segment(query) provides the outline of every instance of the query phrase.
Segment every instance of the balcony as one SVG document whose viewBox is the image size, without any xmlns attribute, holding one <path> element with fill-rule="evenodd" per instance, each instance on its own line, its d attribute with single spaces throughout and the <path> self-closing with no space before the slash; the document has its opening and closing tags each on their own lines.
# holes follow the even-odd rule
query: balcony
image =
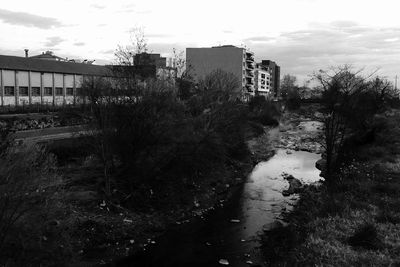
<svg viewBox="0 0 400 267">
<path fill-rule="evenodd" d="M 247 68 L 254 70 L 255 69 L 254 65 L 250 62 L 247 62 L 247 66 L 246 64 Z"/>
<path fill-rule="evenodd" d="M 246 85 L 250 85 L 248 84 L 253 85 L 254 85 L 254 82 L 252 78 L 250 77 L 246 77 Z"/>
<path fill-rule="evenodd" d="M 249 62 L 254 63 L 254 57 L 246 57 L 246 62 Z"/>
<path fill-rule="evenodd" d="M 254 72 L 250 71 L 246 71 L 246 78 L 249 77 L 253 78 L 254 76 L 255 78 Z"/>
</svg>

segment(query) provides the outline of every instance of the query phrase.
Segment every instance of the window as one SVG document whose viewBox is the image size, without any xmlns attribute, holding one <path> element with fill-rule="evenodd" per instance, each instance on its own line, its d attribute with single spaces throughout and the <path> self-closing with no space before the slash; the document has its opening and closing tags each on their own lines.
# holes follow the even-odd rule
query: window
<svg viewBox="0 0 400 267">
<path fill-rule="evenodd" d="M 66 87 L 66 95 L 69 96 L 73 96 L 73 88 L 72 87 L 68 87 L 67 89 Z"/>
<path fill-rule="evenodd" d="M 14 86 L 4 86 L 4 95 L 7 96 L 13 96 L 15 95 Z"/>
<path fill-rule="evenodd" d="M 265 74 L 261 74 L 261 78 L 264 79 L 265 79 Z"/>
<path fill-rule="evenodd" d="M 53 88 L 51 87 L 44 87 L 44 95 L 47 96 L 52 96 Z"/>
<path fill-rule="evenodd" d="M 31 92 L 32 96 L 40 96 L 40 87 L 31 87 Z"/>
<path fill-rule="evenodd" d="M 29 87 L 21 86 L 19 88 L 19 95 L 22 96 L 28 96 L 28 88 Z"/>
<path fill-rule="evenodd" d="M 55 94 L 58 96 L 62 96 L 63 94 L 63 88 L 61 87 L 56 87 L 55 90 Z"/>
<path fill-rule="evenodd" d="M 84 95 L 83 94 L 82 88 L 76 88 L 76 95 L 80 96 Z"/>
</svg>

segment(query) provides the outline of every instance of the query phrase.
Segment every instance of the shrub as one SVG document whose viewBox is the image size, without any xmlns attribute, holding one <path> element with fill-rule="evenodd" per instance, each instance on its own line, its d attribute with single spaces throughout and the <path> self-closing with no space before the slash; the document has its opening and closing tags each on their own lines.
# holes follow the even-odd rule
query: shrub
<svg viewBox="0 0 400 267">
<path fill-rule="evenodd" d="M 10 146 L 0 159 L 0 247 L 3 252 L 0 258 L 2 262 L 11 260 L 18 265 L 25 265 L 24 260 L 30 261 L 31 257 L 36 257 L 34 252 L 41 241 L 41 237 L 46 226 L 44 224 L 48 218 L 47 216 L 50 209 L 48 188 L 56 186 L 60 182 L 54 172 L 55 168 L 55 161 L 54 157 L 48 154 L 44 149 L 37 146 Z M 20 257 L 25 254 L 24 258 Z"/>
<path fill-rule="evenodd" d="M 249 105 L 249 109 L 250 113 L 249 115 L 249 119 L 255 122 L 261 123 L 261 124 L 269 126 L 277 126 L 279 123 L 277 119 L 280 115 L 278 109 L 274 103 L 265 99 L 265 97 L 261 96 L 254 96 L 250 101 L 248 105 Z"/>
<path fill-rule="evenodd" d="M 352 236 L 348 238 L 348 242 L 351 246 L 356 247 L 361 247 L 367 249 L 377 249 L 381 247 L 381 242 L 378 238 L 378 236 L 376 228 L 374 224 L 370 223 L 366 223 L 362 225 L 361 225 L 357 228 L 355 232 Z"/>
</svg>

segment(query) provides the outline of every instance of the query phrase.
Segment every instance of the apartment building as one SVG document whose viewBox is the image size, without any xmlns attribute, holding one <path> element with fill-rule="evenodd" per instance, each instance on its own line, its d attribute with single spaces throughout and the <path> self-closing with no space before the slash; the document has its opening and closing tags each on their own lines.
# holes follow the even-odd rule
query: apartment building
<svg viewBox="0 0 400 267">
<path fill-rule="evenodd" d="M 58 105 L 79 103 L 83 100 L 78 96 L 82 81 L 85 76 L 104 76 L 109 74 L 109 69 L 104 66 L 80 63 L 62 61 L 57 58 L 50 59 L 49 55 L 42 54 L 47 58 L 45 60 L 37 57 L 27 57 L 27 52 L 25 57 L 0 55 L 0 106 L 4 106 L 9 105 L 13 106 L 17 105 L 42 104 Z"/>
<path fill-rule="evenodd" d="M 256 64 L 255 75 L 255 94 L 264 96 L 266 98 L 271 98 L 273 94 L 272 95 L 271 84 L 271 76 L 269 68 L 258 63 Z"/>
<path fill-rule="evenodd" d="M 217 46 L 209 48 L 186 48 L 186 61 L 189 74 L 196 80 L 199 80 L 203 78 L 208 74 L 218 69 L 234 74 L 237 78 L 241 88 L 240 88 L 243 98 L 247 99 L 251 96 L 255 95 L 254 79 L 255 77 L 255 69 L 254 54 L 246 49 L 230 45 L 226 45 L 222 46 Z"/>
<path fill-rule="evenodd" d="M 273 94 L 274 97 L 278 97 L 279 96 L 280 82 L 280 66 L 277 65 L 276 62 L 269 60 L 262 60 L 260 64 L 258 65 L 269 69 L 271 75 L 271 79 L 270 84 Z"/>
</svg>

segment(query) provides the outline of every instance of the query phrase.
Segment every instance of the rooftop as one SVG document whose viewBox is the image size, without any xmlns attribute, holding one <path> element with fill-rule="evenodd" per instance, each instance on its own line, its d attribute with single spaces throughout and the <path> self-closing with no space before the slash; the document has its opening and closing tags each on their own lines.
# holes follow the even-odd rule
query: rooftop
<svg viewBox="0 0 400 267">
<path fill-rule="evenodd" d="M 4 69 L 26 71 L 30 71 L 58 73 L 76 74 L 91 75 L 105 75 L 109 74 L 110 69 L 105 66 L 89 64 L 78 63 L 68 62 L 53 60 L 45 60 L 34 57 L 29 58 L 12 56 L 0 55 L 0 69 Z"/>
</svg>

